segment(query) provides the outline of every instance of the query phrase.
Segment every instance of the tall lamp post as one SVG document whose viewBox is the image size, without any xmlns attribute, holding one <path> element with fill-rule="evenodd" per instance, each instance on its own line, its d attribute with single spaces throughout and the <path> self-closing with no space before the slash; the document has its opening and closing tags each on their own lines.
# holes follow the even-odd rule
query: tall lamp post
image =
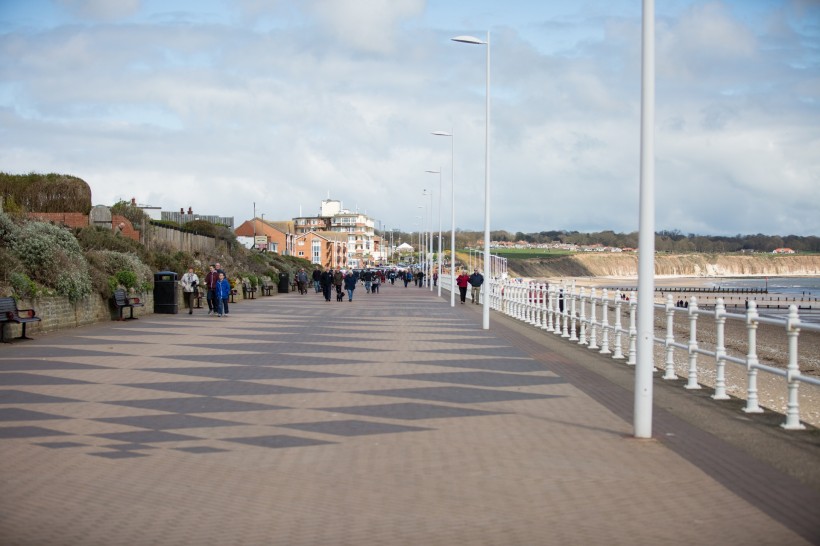
<svg viewBox="0 0 820 546">
<path fill-rule="evenodd" d="M 454 307 L 456 286 L 455 281 L 455 263 L 456 259 L 455 250 L 455 223 L 454 206 L 455 202 L 454 171 L 454 132 L 452 129 L 451 132 L 439 131 L 432 132 L 433 135 L 450 137 L 451 141 L 451 242 L 450 249 L 451 253 L 450 276 L 451 285 L 450 289 L 451 297 L 450 299 L 451 307 Z"/>
<path fill-rule="evenodd" d="M 654 315 L 655 204 L 654 135 L 655 107 L 655 95 L 654 0 L 643 0 L 642 48 L 640 185 L 639 200 L 639 260 L 637 326 L 637 358 L 635 374 L 634 403 L 634 436 L 640 438 L 652 438 L 652 430 Z"/>
<path fill-rule="evenodd" d="M 484 289 L 483 314 L 482 329 L 489 329 L 490 301 L 489 292 L 490 272 L 489 268 L 490 240 L 490 137 L 489 129 L 490 125 L 490 61 L 491 55 L 490 32 L 487 32 L 486 42 L 471 36 L 458 36 L 451 39 L 453 41 L 476 45 L 486 45 L 486 88 L 485 121 L 485 209 L 484 254 L 483 274 L 485 284 Z"/>
<path fill-rule="evenodd" d="M 429 219 L 429 233 L 427 239 L 427 245 L 425 246 L 426 260 L 425 264 L 426 268 L 425 280 L 430 288 L 431 292 L 433 288 L 432 276 L 433 270 L 433 224 L 432 220 L 433 216 L 433 190 L 423 190 L 423 195 L 427 195 L 429 193 L 430 198 Z M 428 221 L 427 217 L 424 221 Z"/>
<path fill-rule="evenodd" d="M 437 295 L 441 297 L 442 264 L 442 248 L 441 215 L 442 186 L 441 167 L 439 167 L 439 170 L 428 170 L 425 172 L 439 175 L 439 196 L 438 219 L 439 226 L 438 231 L 438 270 L 439 279 Z M 432 291 L 432 284 L 431 289 Z"/>
</svg>

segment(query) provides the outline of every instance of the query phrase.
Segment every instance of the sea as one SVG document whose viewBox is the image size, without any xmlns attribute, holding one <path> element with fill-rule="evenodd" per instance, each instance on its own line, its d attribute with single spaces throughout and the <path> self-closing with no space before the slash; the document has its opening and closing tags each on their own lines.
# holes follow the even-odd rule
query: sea
<svg viewBox="0 0 820 546">
<path fill-rule="evenodd" d="M 722 278 L 708 283 L 708 286 L 726 288 L 745 288 L 766 289 L 770 295 L 781 295 L 798 298 L 803 297 L 820 298 L 820 277 L 756 277 L 754 278 Z"/>
<path fill-rule="evenodd" d="M 805 309 L 798 310 L 801 320 L 809 323 L 820 324 L 820 277 L 756 277 L 752 278 L 721 278 L 705 283 L 706 286 L 731 289 L 736 288 L 745 288 L 767 290 L 766 298 L 771 299 L 781 297 L 785 299 L 783 309 L 760 309 L 760 315 L 780 318 L 784 318 L 788 311 L 785 306 L 792 303 Z M 751 294 L 749 299 L 756 299 Z M 810 306 L 811 310 L 805 308 Z"/>
</svg>

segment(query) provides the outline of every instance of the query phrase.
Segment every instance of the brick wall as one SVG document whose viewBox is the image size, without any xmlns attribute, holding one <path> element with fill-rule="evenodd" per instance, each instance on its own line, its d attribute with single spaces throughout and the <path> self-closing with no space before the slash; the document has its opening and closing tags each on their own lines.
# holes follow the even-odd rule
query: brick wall
<svg viewBox="0 0 820 546">
<path fill-rule="evenodd" d="M 80 213 L 56 213 L 32 212 L 27 214 L 28 218 L 63 225 L 72 228 L 82 228 L 89 226 L 89 215 Z M 113 215 L 111 227 L 113 229 L 123 223 L 121 235 L 136 241 L 140 241 L 140 236 L 139 232 L 135 230 L 130 220 L 122 216 L 117 215 Z"/>
</svg>

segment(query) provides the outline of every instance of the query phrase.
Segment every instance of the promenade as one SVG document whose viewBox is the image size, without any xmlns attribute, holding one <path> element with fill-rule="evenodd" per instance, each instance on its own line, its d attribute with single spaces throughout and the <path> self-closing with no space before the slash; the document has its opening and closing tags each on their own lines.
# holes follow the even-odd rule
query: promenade
<svg viewBox="0 0 820 546">
<path fill-rule="evenodd" d="M 97 324 L 0 346 L 0 541 L 1 545 L 294 545 L 668 545 L 820 545 L 820 434 L 815 430 L 788 433 L 777 426 L 783 416 L 742 414 L 739 403 L 716 403 L 704 392 L 685 391 L 679 382 L 655 382 L 654 439 L 632 438 L 632 373 L 625 365 L 493 312 L 490 331 L 481 330 L 481 306 L 450 304 L 427 289 L 386 285 L 374 296 L 357 289 L 354 302 L 325 302 L 321 295 L 290 293 L 232 304 L 229 318 L 216 318 L 199 309 L 194 315 L 152 315 L 132 321 Z"/>
</svg>

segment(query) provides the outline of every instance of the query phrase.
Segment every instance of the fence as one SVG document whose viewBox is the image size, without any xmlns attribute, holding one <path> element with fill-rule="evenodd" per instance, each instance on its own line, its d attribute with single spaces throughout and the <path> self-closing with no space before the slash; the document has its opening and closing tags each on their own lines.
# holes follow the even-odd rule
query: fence
<svg viewBox="0 0 820 546">
<path fill-rule="evenodd" d="M 198 252 L 203 253 L 211 253 L 217 250 L 219 246 L 226 247 L 226 243 L 213 237 L 193 233 L 180 228 L 170 226 L 166 226 L 152 223 L 146 231 L 146 236 L 143 242 L 149 248 L 158 243 L 166 243 L 179 250 L 192 253 Z"/>
<path fill-rule="evenodd" d="M 654 343 L 663 347 L 665 356 L 663 366 L 654 366 L 664 371 L 663 380 L 677 379 L 673 357 L 675 348 L 687 351 L 688 361 L 685 389 L 701 389 L 698 380 L 698 359 L 700 355 L 713 358 L 715 363 L 715 390 L 712 399 L 727 400 L 725 372 L 727 363 L 742 365 L 746 370 L 746 404 L 743 410 L 748 413 L 762 413 L 758 397 L 758 372 L 764 372 L 784 379 L 787 396 L 784 430 L 800 430 L 806 427 L 800 422 L 799 391 L 801 383 L 820 387 L 820 378 L 801 374 L 798 362 L 798 340 L 801 331 L 820 332 L 820 325 L 801 320 L 796 304 L 791 306 L 785 319 L 759 316 L 756 301 L 750 301 L 744 313 L 728 313 L 722 298 L 718 298 L 713 309 L 700 309 L 695 295 L 689 298 L 687 308 L 677 307 L 670 293 L 664 303 L 654 303 L 655 309 L 664 311 L 666 319 L 665 337 L 654 337 Z M 627 365 L 636 365 L 637 330 L 636 325 L 637 298 L 634 291 L 628 292 L 578 288 L 573 285 L 550 285 L 539 283 L 492 279 L 482 292 L 481 298 L 490 297 L 490 308 L 519 320 L 615 359 L 625 359 Z M 757 347 L 757 330 L 760 323 L 783 327 L 788 344 L 788 362 L 785 370 L 759 361 Z M 748 350 L 745 355 L 728 354 L 725 342 L 725 328 L 727 320 L 745 323 Z M 714 321 L 715 342 L 713 350 L 699 347 L 698 321 L 704 318 Z M 683 313 L 689 322 L 688 340 L 675 340 L 674 321 L 676 313 Z"/>
</svg>

